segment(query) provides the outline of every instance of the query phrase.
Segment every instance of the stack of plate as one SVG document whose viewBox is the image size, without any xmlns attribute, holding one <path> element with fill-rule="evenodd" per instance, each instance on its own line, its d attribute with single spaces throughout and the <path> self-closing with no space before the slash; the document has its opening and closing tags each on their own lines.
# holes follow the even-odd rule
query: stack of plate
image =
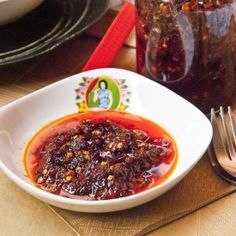
<svg viewBox="0 0 236 236">
<path fill-rule="evenodd" d="M 29 14 L 17 21 L 8 25 L 0 26 L 0 66 L 9 64 L 29 59 L 47 52 L 51 50 L 82 32 L 103 16 L 107 9 L 109 0 L 46 0 L 43 4 Z"/>
</svg>

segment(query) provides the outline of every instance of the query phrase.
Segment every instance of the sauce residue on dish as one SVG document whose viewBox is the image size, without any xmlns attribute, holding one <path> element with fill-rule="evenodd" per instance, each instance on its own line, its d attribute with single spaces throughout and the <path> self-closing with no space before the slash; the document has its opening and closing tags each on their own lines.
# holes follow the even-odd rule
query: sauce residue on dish
<svg viewBox="0 0 236 236">
<path fill-rule="evenodd" d="M 112 199 L 132 195 L 153 187 L 166 180 L 172 174 L 177 162 L 177 148 L 174 139 L 162 128 L 156 124 L 144 118 L 129 113 L 109 111 L 96 111 L 80 114 L 75 114 L 64 117 L 51 123 L 40 130 L 30 141 L 27 145 L 24 154 L 24 163 L 28 175 L 35 184 L 40 188 L 46 191 L 65 197 L 92 200 Z"/>
</svg>

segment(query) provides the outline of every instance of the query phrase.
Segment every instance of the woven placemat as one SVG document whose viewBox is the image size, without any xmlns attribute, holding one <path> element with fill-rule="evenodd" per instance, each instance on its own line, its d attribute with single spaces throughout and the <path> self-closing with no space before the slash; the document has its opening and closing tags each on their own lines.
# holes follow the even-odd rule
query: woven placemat
<svg viewBox="0 0 236 236">
<path fill-rule="evenodd" d="M 144 205 L 131 209 L 119 212 L 99 214 L 90 214 L 73 212 L 53 207 L 53 211 L 61 217 L 76 231 L 78 235 L 85 236 L 106 236 L 111 235 L 118 236 L 142 235 L 184 216 L 202 207 L 235 191 L 236 190 L 236 186 L 231 185 L 221 179 L 216 175 L 209 162 L 207 155 L 206 153 L 201 160 L 189 174 L 177 185 L 170 191 L 158 198 Z"/>
</svg>

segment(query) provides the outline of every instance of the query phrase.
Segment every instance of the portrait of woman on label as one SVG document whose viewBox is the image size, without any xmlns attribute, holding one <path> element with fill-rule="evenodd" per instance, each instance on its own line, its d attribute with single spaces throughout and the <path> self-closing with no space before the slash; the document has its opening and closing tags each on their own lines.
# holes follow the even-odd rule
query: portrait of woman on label
<svg viewBox="0 0 236 236">
<path fill-rule="evenodd" d="M 112 102 L 113 104 L 112 92 L 109 90 L 107 81 L 105 80 L 100 80 L 98 85 L 99 89 L 98 87 L 94 92 L 94 96 L 93 98 L 94 102 L 98 101 L 98 107 L 100 108 L 107 109 L 111 108 Z"/>
</svg>

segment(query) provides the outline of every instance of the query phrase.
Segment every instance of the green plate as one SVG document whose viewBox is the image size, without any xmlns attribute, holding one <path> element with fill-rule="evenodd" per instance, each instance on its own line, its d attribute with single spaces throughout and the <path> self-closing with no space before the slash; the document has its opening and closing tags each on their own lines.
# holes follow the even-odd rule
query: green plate
<svg viewBox="0 0 236 236">
<path fill-rule="evenodd" d="M 80 34 L 104 15 L 108 6 L 109 0 L 52 0 L 46 0 L 42 5 L 32 12 L 16 22 L 0 27 L 0 66 L 14 63 L 32 58 L 50 51 L 70 39 Z"/>
</svg>

